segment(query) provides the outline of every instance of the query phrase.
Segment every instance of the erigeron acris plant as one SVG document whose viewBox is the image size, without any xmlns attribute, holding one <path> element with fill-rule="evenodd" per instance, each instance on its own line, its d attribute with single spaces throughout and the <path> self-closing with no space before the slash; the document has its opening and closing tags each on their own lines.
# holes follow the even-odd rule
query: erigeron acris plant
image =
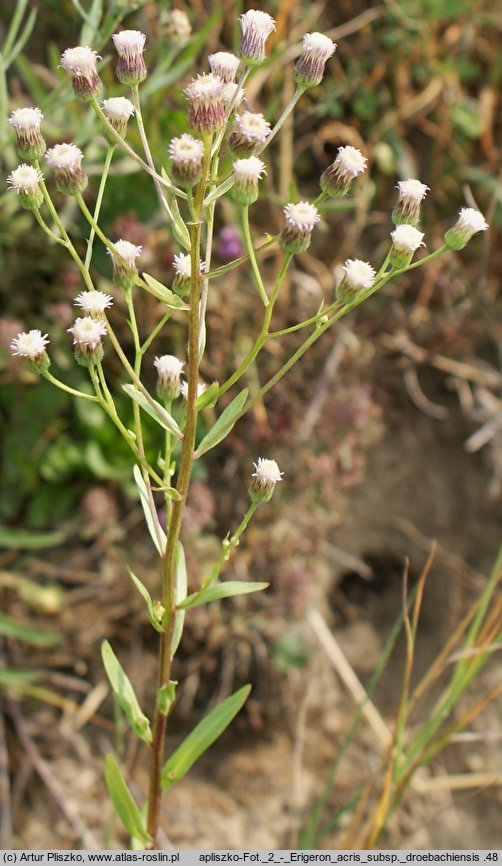
<svg viewBox="0 0 502 866">
<path fill-rule="evenodd" d="M 221 574 L 258 506 L 269 501 L 283 474 L 272 458 L 257 458 L 249 485 L 250 505 L 239 526 L 222 540 L 220 554 L 200 588 L 188 596 L 185 560 L 180 534 L 194 461 L 222 442 L 236 424 L 334 323 L 384 286 L 391 279 L 452 249 L 461 250 L 475 233 L 488 229 L 481 213 L 465 207 L 439 249 L 413 263 L 413 257 L 424 243 L 424 235 L 417 227 L 427 187 L 415 178 L 399 182 L 388 254 L 378 269 L 358 259 L 347 259 L 334 299 L 325 301 L 314 316 L 281 330 L 271 330 L 272 313 L 292 259 L 308 249 L 325 200 L 346 195 L 357 177 L 366 170 L 366 158 L 356 147 L 340 146 L 336 160 L 322 172 L 317 200 L 285 203 L 283 230 L 256 249 L 251 232 L 248 209 L 258 200 L 261 181 L 267 170 L 265 151 L 306 89 L 319 85 L 336 45 L 322 33 L 306 33 L 294 70 L 295 94 L 274 126 L 262 115 L 241 108 L 246 80 L 264 60 L 266 42 L 276 26 L 269 14 L 252 9 L 241 16 L 242 38 L 238 57 L 222 50 L 208 57 L 210 71 L 198 75 L 186 88 L 189 130 L 168 144 L 169 172 L 154 164 L 142 115 L 139 87 L 148 75 L 144 57 L 146 34 L 126 29 L 112 36 L 118 56 L 117 78 L 130 89 L 129 97 L 104 95 L 97 52 L 87 45 L 65 49 L 60 64 L 70 76 L 76 98 L 88 103 L 98 117 L 107 147 L 93 213 L 82 196 L 88 185 L 83 152 L 74 143 L 57 143 L 47 149 L 41 130 L 43 116 L 39 108 L 18 108 L 9 117 L 23 163 L 10 173 L 8 183 L 48 237 L 68 251 L 82 277 L 83 288 L 74 300 L 81 313 L 70 328 L 76 362 L 88 370 L 92 392 L 76 391 L 51 373 L 47 334 L 35 329 L 18 335 L 12 342 L 12 352 L 23 357 L 31 369 L 73 396 L 99 404 L 124 438 L 134 461 L 134 474 L 149 531 L 159 557 L 160 599 L 153 599 L 141 580 L 130 571 L 132 582 L 144 600 L 151 625 L 159 633 L 159 658 L 153 718 L 148 718 L 139 705 L 132 685 L 107 641 L 101 651 L 112 688 L 135 734 L 150 747 L 149 789 L 145 805 L 138 806 L 128 790 L 115 757 L 108 755 L 105 773 L 110 795 L 123 825 L 139 847 L 157 846 L 162 795 L 219 736 L 244 704 L 250 687 L 243 687 L 210 712 L 166 760 L 165 751 L 166 728 L 177 686 L 171 675 L 173 659 L 181 639 L 185 615 L 193 606 L 265 588 L 267 584 L 222 580 Z M 110 241 L 98 221 L 115 146 L 119 145 L 152 177 L 163 214 L 180 249 L 173 260 L 174 277 L 169 288 L 140 270 L 142 249 L 126 239 Z M 242 363 L 225 382 L 204 386 L 198 376 L 206 345 L 205 313 L 212 282 L 242 264 L 249 265 L 263 312 L 263 325 Z M 268 340 L 301 331 L 308 333 L 294 353 L 252 396 L 244 387 L 228 402 L 220 399 L 243 378 Z M 218 268 L 211 265 L 215 207 L 229 194 L 240 211 L 246 255 Z M 99 290 L 91 254 L 97 237 L 111 256 L 114 282 L 124 293 L 135 352 L 131 363 L 115 334 L 113 298 Z M 155 397 L 142 382 L 145 356 L 161 335 L 169 334 L 169 320 L 174 314 L 186 319 L 186 356 L 154 355 L 157 383 Z M 41 169 L 41 159 L 58 192 L 74 198 L 90 227 L 86 253 L 82 260 L 60 218 Z M 121 360 L 128 382 L 122 386 L 132 402 L 135 428 L 129 431 L 119 415 L 103 364 L 106 342 Z M 166 310 L 146 339 L 140 336 L 135 312 L 143 290 L 155 296 Z M 148 461 L 143 442 L 142 412 L 156 420 L 164 450 L 157 464 Z M 261 251 L 278 244 L 283 256 L 275 279 L 269 285 L 259 265 Z M 197 418 L 203 407 L 215 407 L 219 417 L 201 441 L 197 441 Z M 127 126 L 135 118 L 145 154 L 138 155 L 126 141 Z M 222 155 L 232 153 L 231 173 L 222 171 Z M 160 525 L 159 498 L 165 500 L 165 525 Z"/>
</svg>

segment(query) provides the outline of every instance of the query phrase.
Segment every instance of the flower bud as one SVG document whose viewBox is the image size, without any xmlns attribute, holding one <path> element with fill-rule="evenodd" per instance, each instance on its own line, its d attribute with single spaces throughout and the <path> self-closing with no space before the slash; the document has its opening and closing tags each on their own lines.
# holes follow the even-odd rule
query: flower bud
<svg viewBox="0 0 502 866">
<path fill-rule="evenodd" d="M 138 273 L 136 262 L 136 258 L 142 253 L 142 247 L 133 244 L 126 240 L 121 239 L 114 244 L 116 254 L 110 251 L 113 264 L 113 277 L 114 281 L 117 285 L 125 290 L 131 290 L 135 284 L 134 276 Z"/>
<path fill-rule="evenodd" d="M 198 75 L 185 89 L 185 93 L 190 102 L 189 115 L 189 125 L 197 132 L 201 134 L 211 134 L 222 128 L 226 122 L 224 105 L 222 95 L 224 84 L 219 78 L 211 74 Z"/>
<path fill-rule="evenodd" d="M 395 230 L 391 233 L 392 245 L 389 256 L 390 263 L 393 269 L 400 269 L 406 267 L 411 261 L 415 252 L 419 247 L 424 245 L 423 240 L 424 234 L 412 226 L 407 224 L 397 225 Z"/>
<path fill-rule="evenodd" d="M 285 220 L 285 225 L 280 236 L 280 243 L 283 250 L 290 253 L 295 254 L 305 252 L 308 248 L 310 244 L 312 232 L 320 217 L 315 206 L 307 202 L 300 202 L 296 204 L 289 204 L 284 208 Z"/>
<path fill-rule="evenodd" d="M 239 50 L 240 57 L 245 65 L 258 65 L 262 63 L 265 57 L 265 43 L 269 35 L 276 29 L 274 19 L 267 13 L 260 10 L 251 10 L 241 15 L 239 19 L 242 31 L 242 37 Z"/>
<path fill-rule="evenodd" d="M 190 254 L 179 253 L 174 255 L 173 265 L 175 272 L 175 277 L 172 286 L 172 290 L 177 294 L 182 297 L 186 296 L 190 292 L 191 282 L 191 258 Z M 205 263 L 200 261 L 200 273 L 202 274 L 205 268 Z"/>
<path fill-rule="evenodd" d="M 473 235 L 481 231 L 486 231 L 489 227 L 482 214 L 478 210 L 471 208 L 462 208 L 459 213 L 459 217 L 455 225 L 446 232 L 444 238 L 444 242 L 450 249 L 457 250 L 463 249 L 471 239 Z"/>
<path fill-rule="evenodd" d="M 97 60 L 101 58 L 94 50 L 86 46 L 79 46 L 74 48 L 69 48 L 64 51 L 61 57 L 60 63 L 61 67 L 70 74 L 73 88 L 76 97 L 87 102 L 100 94 L 103 85 L 97 70 Z"/>
<path fill-rule="evenodd" d="M 40 374 L 47 372 L 50 366 L 50 360 L 46 351 L 46 346 L 49 344 L 48 335 L 42 335 L 40 330 L 36 329 L 18 334 L 11 342 L 10 347 L 13 355 L 22 357 L 26 360 L 32 372 Z"/>
<path fill-rule="evenodd" d="M 327 195 L 331 197 L 339 197 L 347 194 L 354 178 L 360 174 L 365 170 L 367 160 L 357 148 L 350 146 L 343 146 L 338 149 L 338 154 L 334 162 L 325 170 L 321 176 L 320 182 L 321 190 Z"/>
<path fill-rule="evenodd" d="M 74 299 L 75 305 L 80 306 L 86 316 L 102 321 L 105 315 L 105 311 L 113 305 L 113 297 L 100 291 L 92 290 L 94 291 L 83 291 Z"/>
<path fill-rule="evenodd" d="M 426 185 L 415 179 L 410 179 L 406 181 L 399 181 L 397 185 L 399 192 L 399 196 L 398 201 L 392 213 L 392 220 L 395 225 L 406 224 L 416 226 L 420 220 L 420 206 L 421 202 L 425 197 L 429 189 Z"/>
<path fill-rule="evenodd" d="M 309 87 L 320 85 L 324 74 L 326 61 L 334 54 L 337 46 L 330 38 L 321 33 L 316 32 L 304 34 L 303 39 L 303 50 L 294 67 L 294 80 L 299 86 Z"/>
<path fill-rule="evenodd" d="M 122 138 L 125 138 L 130 117 L 134 114 L 135 109 L 133 103 L 128 99 L 124 97 L 113 97 L 108 99 L 103 100 L 102 105 L 105 116 L 112 127 Z M 116 140 L 105 125 L 103 131 L 105 139 L 112 145 L 116 143 Z"/>
<path fill-rule="evenodd" d="M 181 378 L 184 363 L 174 356 L 170 355 L 164 355 L 159 357 L 155 357 L 154 364 L 158 373 L 157 387 L 156 391 L 159 398 L 168 402 L 178 398 L 180 394 Z"/>
<path fill-rule="evenodd" d="M 40 159 L 45 152 L 46 148 L 46 144 L 40 130 L 43 114 L 39 108 L 24 107 L 16 109 L 12 112 L 8 122 L 14 128 L 16 135 L 16 148 L 20 157 L 31 162 Z"/>
<path fill-rule="evenodd" d="M 29 210 L 37 210 L 43 202 L 43 194 L 39 184 L 43 177 L 42 173 L 37 169 L 30 165 L 26 164 L 21 164 L 8 175 L 7 182 L 7 187 L 16 190 L 21 206 Z"/>
<path fill-rule="evenodd" d="M 375 270 L 371 265 L 360 260 L 349 260 L 345 261 L 344 270 L 344 275 L 336 290 L 336 295 L 337 299 L 340 304 L 350 304 L 355 300 L 362 290 L 369 289 L 373 285 L 375 277 Z"/>
<path fill-rule="evenodd" d="M 252 156 L 245 159 L 240 159 L 234 162 L 232 166 L 234 173 L 234 185 L 232 188 L 232 198 L 240 204 L 245 205 L 249 205 L 255 202 L 258 197 L 258 185 L 261 178 L 266 172 L 264 163 L 258 157 Z"/>
<path fill-rule="evenodd" d="M 171 175 L 175 182 L 183 186 L 191 186 L 201 180 L 203 168 L 204 150 L 203 143 L 199 140 L 190 135 L 185 133 L 179 137 L 171 140 L 168 150 L 168 154 L 171 162 Z"/>
<path fill-rule="evenodd" d="M 189 40 L 191 35 L 192 29 L 190 22 L 186 13 L 178 9 L 172 9 L 164 12 L 161 16 L 160 25 L 163 35 L 168 43 L 179 48 L 183 47 Z"/>
<path fill-rule="evenodd" d="M 281 481 L 284 473 L 280 471 L 276 461 L 259 457 L 257 461 L 254 465 L 255 471 L 252 475 L 249 487 L 249 493 L 252 503 L 266 502 L 270 500 L 275 489 L 276 483 Z"/>
<path fill-rule="evenodd" d="M 235 116 L 235 123 L 229 137 L 229 144 L 232 151 L 237 154 L 245 156 L 251 155 L 257 145 L 264 144 L 271 131 L 270 125 L 261 113 L 254 113 L 246 111 L 241 115 Z"/>
<path fill-rule="evenodd" d="M 93 319 L 89 316 L 76 319 L 74 325 L 67 330 L 73 335 L 73 340 L 75 359 L 81 366 L 88 367 L 92 367 L 101 362 L 103 355 L 102 337 L 107 334 L 105 321 Z"/>
<path fill-rule="evenodd" d="M 241 60 L 233 54 L 229 52 L 220 51 L 213 54 L 209 55 L 208 60 L 212 74 L 220 78 L 225 84 L 235 82 L 236 74 Z"/>
<path fill-rule="evenodd" d="M 83 156 L 82 152 L 76 145 L 69 143 L 63 143 L 54 146 L 46 152 L 45 157 L 50 167 L 54 169 L 54 174 L 57 188 L 59 192 L 69 195 L 74 195 L 81 194 L 85 189 L 88 182 L 88 178 L 81 166 Z"/>
<path fill-rule="evenodd" d="M 112 35 L 112 37 L 118 56 L 118 61 L 116 69 L 116 74 L 119 81 L 124 84 L 133 85 L 141 83 L 147 77 L 147 69 L 143 57 L 143 53 L 146 39 L 146 35 L 140 31 L 132 30 L 125 30 Z"/>
</svg>

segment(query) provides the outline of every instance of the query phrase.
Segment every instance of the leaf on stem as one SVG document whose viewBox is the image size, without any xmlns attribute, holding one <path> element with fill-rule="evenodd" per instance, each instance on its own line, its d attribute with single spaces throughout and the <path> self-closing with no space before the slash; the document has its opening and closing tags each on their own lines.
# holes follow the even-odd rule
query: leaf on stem
<svg viewBox="0 0 502 866">
<path fill-rule="evenodd" d="M 149 287 L 151 293 L 170 308 L 181 310 L 188 310 L 189 306 L 177 295 L 149 274 L 143 273 L 143 278 Z"/>
<path fill-rule="evenodd" d="M 122 387 L 129 397 L 140 405 L 142 409 L 154 419 L 162 427 L 180 440 L 184 437 L 178 425 L 172 416 L 165 410 L 163 406 L 151 397 L 144 394 L 132 384 L 124 384 Z"/>
<path fill-rule="evenodd" d="M 219 393 L 219 383 L 214 380 L 196 400 L 196 406 L 198 412 L 204 408 L 212 408 L 216 404 Z"/>
<path fill-rule="evenodd" d="M 187 609 L 216 600 L 259 591 L 266 589 L 270 584 L 263 582 L 229 581 L 210 586 L 190 595 L 182 602 L 177 606 L 181 609 Z"/>
<path fill-rule="evenodd" d="M 247 399 L 249 389 L 245 388 L 237 395 L 225 409 L 214 425 L 208 432 L 199 445 L 193 457 L 198 458 L 221 442 L 231 431 Z"/>
<path fill-rule="evenodd" d="M 128 573 L 135 587 L 145 602 L 148 610 L 149 618 L 151 624 L 156 631 L 162 632 L 161 616 L 159 614 L 147 588 L 137 576 L 128 568 Z"/>
<path fill-rule="evenodd" d="M 152 539 L 160 556 L 163 557 L 167 541 L 165 533 L 161 526 L 153 500 L 148 491 L 147 486 L 143 477 L 140 467 L 136 464 L 133 469 L 134 479 L 139 491 L 141 503 L 148 528 Z"/>
<path fill-rule="evenodd" d="M 149 721 L 142 711 L 137 700 L 134 690 L 129 680 L 108 641 L 104 640 L 101 649 L 103 662 L 109 681 L 118 701 L 132 728 L 140 739 L 149 744 L 153 741 Z"/>
<path fill-rule="evenodd" d="M 251 690 L 251 685 L 246 685 L 225 700 L 211 711 L 193 730 L 168 760 L 161 773 L 161 785 L 164 790 L 183 777 L 201 755 L 216 741 L 240 710 L 245 702 Z"/>
<path fill-rule="evenodd" d="M 179 605 L 186 599 L 188 581 L 187 576 L 185 555 L 182 543 L 178 540 L 176 554 L 176 604 Z M 183 630 L 185 615 L 185 611 L 181 609 L 176 612 L 174 629 L 171 652 L 174 655 L 179 645 Z"/>
<path fill-rule="evenodd" d="M 126 830 L 129 834 L 142 842 L 146 845 L 152 842 L 151 838 L 147 832 L 140 811 L 135 803 L 123 778 L 118 764 L 113 754 L 107 754 L 105 762 L 105 779 L 108 790 L 117 814 Z"/>
</svg>

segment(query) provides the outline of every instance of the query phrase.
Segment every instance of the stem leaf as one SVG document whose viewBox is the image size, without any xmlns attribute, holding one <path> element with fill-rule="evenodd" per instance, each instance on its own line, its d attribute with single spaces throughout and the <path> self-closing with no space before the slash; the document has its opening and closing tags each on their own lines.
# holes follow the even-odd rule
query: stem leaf
<svg viewBox="0 0 502 866">
<path fill-rule="evenodd" d="M 143 273 L 143 278 L 149 287 L 151 293 L 170 308 L 181 310 L 188 310 L 189 306 L 177 295 L 149 274 Z"/>
<path fill-rule="evenodd" d="M 148 610 L 149 618 L 151 624 L 156 631 L 162 632 L 161 618 L 156 612 L 154 603 L 147 588 L 137 576 L 128 568 L 128 573 L 135 587 L 145 602 Z"/>
<path fill-rule="evenodd" d="M 270 584 L 263 582 L 231 581 L 227 581 L 215 585 L 209 586 L 187 597 L 178 607 L 182 609 L 187 609 L 216 600 L 259 591 L 266 589 Z"/>
<path fill-rule="evenodd" d="M 106 640 L 102 642 L 101 651 L 104 666 L 113 691 L 132 728 L 140 739 L 147 743 L 152 743 L 152 738 L 149 720 L 143 713 L 138 702 L 133 688 L 114 652 L 109 642 Z"/>
<path fill-rule="evenodd" d="M 132 384 L 124 384 L 122 387 L 129 397 L 140 405 L 142 409 L 154 419 L 162 427 L 170 432 L 177 438 L 181 440 L 183 435 L 178 425 L 172 416 L 165 410 L 163 406 L 151 397 L 144 394 Z"/>
<path fill-rule="evenodd" d="M 238 394 L 224 410 L 214 425 L 208 432 L 199 445 L 193 457 L 198 458 L 221 442 L 231 431 L 247 399 L 249 389 L 245 388 Z"/>
<path fill-rule="evenodd" d="M 151 838 L 147 832 L 140 811 L 135 803 L 123 778 L 118 764 L 113 754 L 107 754 L 105 762 L 105 779 L 109 793 L 116 811 L 124 827 L 129 834 L 142 842 L 146 845 L 152 842 Z"/>
<path fill-rule="evenodd" d="M 139 491 L 141 503 L 148 528 L 152 539 L 160 556 L 164 555 L 167 540 L 165 533 L 160 524 L 158 516 L 153 501 L 153 497 L 150 496 L 140 468 L 136 463 L 133 470 L 134 479 Z"/>
<path fill-rule="evenodd" d="M 218 738 L 234 718 L 242 707 L 250 692 L 252 686 L 246 685 L 225 700 L 212 710 L 208 714 L 192 731 L 171 756 L 163 768 L 161 775 L 161 785 L 164 790 L 184 776 L 196 761 Z"/>
<path fill-rule="evenodd" d="M 186 599 L 188 582 L 184 549 L 182 543 L 178 540 L 176 554 L 176 602 L 178 606 Z M 181 609 L 176 611 L 174 630 L 172 644 L 172 655 L 174 655 L 179 645 L 183 630 L 185 615 L 185 611 Z"/>
</svg>

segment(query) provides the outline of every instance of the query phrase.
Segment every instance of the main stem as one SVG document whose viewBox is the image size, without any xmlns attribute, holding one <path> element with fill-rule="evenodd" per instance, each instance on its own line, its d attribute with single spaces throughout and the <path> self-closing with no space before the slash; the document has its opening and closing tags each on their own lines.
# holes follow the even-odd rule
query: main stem
<svg viewBox="0 0 502 866">
<path fill-rule="evenodd" d="M 188 390 L 186 408 L 186 422 L 181 452 L 177 484 L 177 488 L 180 498 L 173 503 L 167 534 L 166 550 L 163 563 L 163 604 L 165 609 L 164 628 L 160 640 L 159 663 L 157 690 L 170 681 L 172 658 L 171 648 L 176 614 L 176 576 L 177 550 L 183 514 L 189 487 L 195 444 L 197 417 L 196 405 L 199 364 L 198 348 L 200 323 L 199 310 L 201 287 L 200 262 L 201 238 L 201 222 L 204 196 L 209 179 L 211 139 L 205 141 L 205 157 L 203 175 L 196 191 L 194 206 L 194 219 L 190 227 L 191 245 L 191 275 L 188 347 Z M 159 823 L 161 796 L 161 772 L 164 756 L 164 746 L 167 721 L 167 716 L 156 706 L 153 724 L 153 735 L 148 804 L 147 830 L 155 844 Z"/>
</svg>

